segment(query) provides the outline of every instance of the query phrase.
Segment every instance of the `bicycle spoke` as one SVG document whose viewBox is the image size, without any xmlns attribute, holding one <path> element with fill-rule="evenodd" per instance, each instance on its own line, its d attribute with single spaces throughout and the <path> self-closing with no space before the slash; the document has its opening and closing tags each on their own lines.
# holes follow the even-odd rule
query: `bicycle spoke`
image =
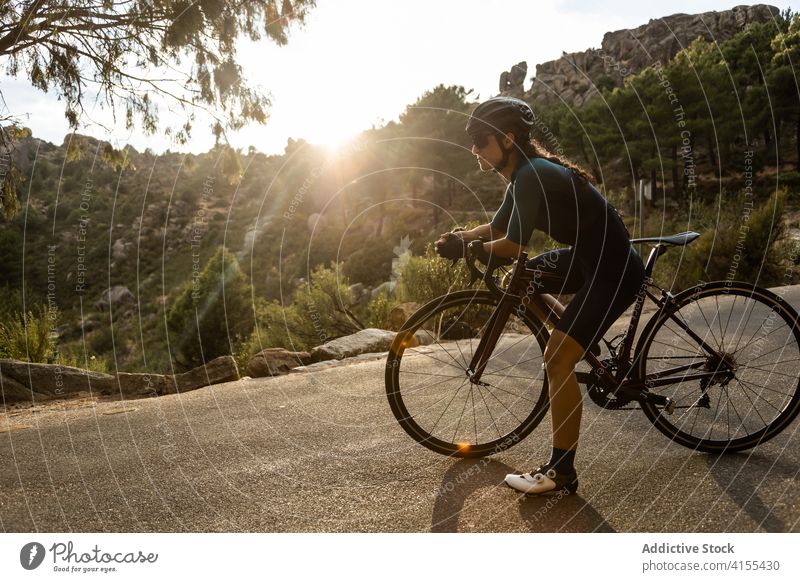
<svg viewBox="0 0 800 582">
<path fill-rule="evenodd" d="M 421 444 L 437 452 L 459 456 L 479 456 L 492 453 L 510 434 L 519 440 L 534 428 L 543 415 L 540 408 L 546 403 L 546 381 L 538 367 L 543 358 L 543 338 L 540 324 L 531 313 L 509 313 L 508 321 L 493 331 L 499 335 L 493 346 L 488 346 L 482 383 L 473 383 L 466 372 L 480 344 L 488 339 L 498 302 L 487 290 L 455 292 L 439 301 L 429 304 L 417 312 L 417 329 L 429 335 L 421 338 L 428 345 L 428 349 L 406 350 L 388 356 L 392 368 L 387 368 L 387 394 L 393 405 L 392 410 L 408 434 Z"/>
<path fill-rule="evenodd" d="M 422 382 L 421 382 L 410 387 L 406 392 L 407 394 L 412 395 L 424 389 L 430 391 L 430 389 L 435 387 L 447 381 L 449 379 L 445 379 L 426 386 L 422 386 Z M 466 376 L 462 381 L 462 383 L 466 380 Z"/>
<path fill-rule="evenodd" d="M 451 442 L 456 442 L 456 436 L 458 432 L 459 427 L 465 411 L 467 403 L 469 400 L 469 394 L 465 400 L 464 405 L 462 408 L 461 414 L 459 415 L 458 420 Z M 470 395 L 473 389 L 473 385 L 470 383 Z"/>
<path fill-rule="evenodd" d="M 713 441 L 713 433 L 715 424 L 718 418 L 719 418 L 720 410 L 719 410 L 722 398 L 722 390 L 719 390 L 719 395 L 716 408 L 714 414 L 714 416 L 710 424 L 710 428 L 709 439 Z"/>
<path fill-rule="evenodd" d="M 716 306 L 717 320 L 718 320 L 720 335 L 721 340 L 724 340 L 725 336 L 722 326 L 722 319 L 720 316 L 721 311 L 717 295 L 713 295 Z"/>
<path fill-rule="evenodd" d="M 420 372 L 408 370 L 404 370 L 400 373 L 409 374 L 414 374 L 430 376 L 437 376 L 454 379 L 460 379 L 465 376 L 453 376 L 441 374 L 430 372 Z"/>
<path fill-rule="evenodd" d="M 754 311 L 755 311 L 756 305 L 754 304 L 752 309 L 750 310 L 750 314 L 748 315 L 744 325 L 741 329 L 743 330 L 747 329 L 747 325 L 748 325 Z M 736 344 L 732 352 L 735 353 L 738 351 L 741 340 L 743 338 L 744 332 L 743 332 Z M 751 295 L 748 299 L 753 299 Z"/>
<path fill-rule="evenodd" d="M 730 398 L 726 398 L 726 407 L 727 429 L 727 438 L 730 442 L 731 439 L 730 428 Z M 722 390 L 719 392 L 722 393 Z"/>
<path fill-rule="evenodd" d="M 751 405 L 751 409 L 755 411 L 764 425 L 765 426 L 768 424 L 763 418 L 755 405 L 753 401 L 747 393 L 747 388 L 737 378 L 736 381 L 742 386 L 744 396 L 747 398 Z"/>
<path fill-rule="evenodd" d="M 786 348 L 786 344 L 777 347 L 770 351 L 760 355 L 749 361 L 753 362 L 757 360 L 778 350 L 782 350 L 782 349 Z"/>
<path fill-rule="evenodd" d="M 737 366 L 737 371 L 741 370 L 750 369 L 754 369 L 766 372 L 770 375 L 775 375 L 782 376 L 796 380 L 798 379 L 798 375 L 792 375 L 774 371 L 775 370 L 766 370 L 768 369 L 752 366 Z"/>
<path fill-rule="evenodd" d="M 680 339 L 691 348 L 695 348 L 695 353 L 702 349 L 702 346 L 695 343 L 690 343 L 688 339 L 684 335 L 685 332 L 681 331 L 680 332 L 673 329 L 665 319 L 664 326 L 668 328 L 673 334 Z M 664 345 L 669 346 L 678 349 L 682 349 L 687 352 L 693 353 L 691 349 L 683 348 L 671 344 L 667 344 L 664 342 L 658 342 Z"/>
<path fill-rule="evenodd" d="M 442 413 L 432 427 L 431 432 L 433 432 L 441 419 L 461 389 L 467 380 L 465 379 L 458 388 L 449 402 L 445 408 Z"/>
<path fill-rule="evenodd" d="M 463 351 L 462 351 L 458 341 L 457 339 L 454 343 L 455 343 L 461 355 L 462 360 L 464 363 L 464 369 L 470 368 L 469 367 L 469 362 L 464 355 Z M 471 351 L 471 353 L 475 353 L 473 352 Z"/>
<path fill-rule="evenodd" d="M 509 346 L 502 351 L 498 353 L 493 355 L 492 357 L 498 358 L 512 348 L 517 345 L 521 342 L 526 339 L 531 339 L 530 336 L 524 335 L 521 338 L 515 342 L 510 346 Z M 498 346 L 499 344 L 499 339 L 498 341 Z"/>
<path fill-rule="evenodd" d="M 490 388 L 494 388 L 501 391 L 520 399 L 527 400 L 530 402 L 536 402 L 532 399 L 527 398 L 521 394 L 517 394 L 508 390 L 503 389 L 499 385 L 489 384 L 488 387 Z"/>
<path fill-rule="evenodd" d="M 540 359 L 543 359 L 543 356 L 537 356 L 524 361 L 518 362 L 513 363 L 492 372 L 484 372 L 483 376 L 484 375 L 499 375 L 500 372 L 509 368 L 520 365 L 520 364 Z"/>
<path fill-rule="evenodd" d="M 533 380 L 537 379 L 535 377 L 527 376 L 522 376 L 507 374 L 502 374 L 503 378 L 510 378 L 528 380 Z M 500 375 L 494 373 L 488 374 L 484 372 L 483 376 L 492 375 Z"/>
<path fill-rule="evenodd" d="M 427 357 L 440 363 L 466 372 L 466 368 L 462 367 L 447 351 L 444 347 L 439 344 L 446 353 L 455 361 L 459 365 L 454 365 L 446 361 L 438 359 L 431 355 L 425 352 L 419 351 L 412 353 L 415 355 L 421 355 Z"/>
<path fill-rule="evenodd" d="M 477 444 L 478 442 L 477 418 L 476 414 L 474 396 L 474 392 L 471 388 L 470 394 L 472 402 L 473 420 L 474 423 L 475 437 L 474 443 Z"/>
<path fill-rule="evenodd" d="M 734 297 L 725 327 L 725 330 L 723 334 L 723 339 L 727 334 L 727 332 L 731 318 L 733 314 L 737 299 L 738 299 L 738 295 L 734 295 Z"/>
<path fill-rule="evenodd" d="M 739 426 L 744 427 L 745 423 L 735 406 L 735 405 L 730 397 L 727 386 L 724 387 L 724 388 L 726 392 L 726 395 L 728 395 L 728 402 L 733 409 L 736 415 L 739 419 Z M 729 439 L 730 441 L 730 437 L 729 435 Z"/>
<path fill-rule="evenodd" d="M 699 311 L 704 320 L 710 334 L 716 345 L 718 350 L 722 352 L 722 346 L 720 342 L 716 338 L 713 333 L 713 327 L 711 323 L 709 323 L 706 317 L 701 305 L 699 301 L 696 303 Z"/>
<path fill-rule="evenodd" d="M 732 352 L 734 355 L 740 351 L 745 349 L 751 346 L 754 338 L 759 331 L 764 328 L 763 322 L 762 325 L 757 328 L 748 340 L 748 341 L 744 343 L 743 347 Z M 762 339 L 764 339 L 776 331 L 783 328 L 777 327 L 766 334 Z M 767 320 L 765 318 L 765 323 Z"/>
<path fill-rule="evenodd" d="M 522 419 L 521 421 L 503 402 L 499 400 L 495 394 L 491 391 L 488 391 L 489 395 L 491 396 L 500 403 L 500 405 L 504 407 L 509 414 L 514 417 L 517 422 L 522 423 Z"/>
<path fill-rule="evenodd" d="M 748 381 L 737 378 L 737 380 L 742 386 L 746 385 L 756 387 L 754 388 L 749 388 L 757 398 L 761 399 L 777 412 L 781 412 L 781 410 L 774 405 L 757 390 L 756 388 L 763 388 L 763 387 Z"/>
<path fill-rule="evenodd" d="M 696 354 L 700 353 L 699 348 L 701 346 L 695 346 L 699 349 L 691 350 L 686 348 L 662 341 L 657 340 L 653 340 L 653 343 L 659 344 L 667 347 L 673 349 L 681 350 L 690 354 L 696 355 Z M 693 346 L 689 342 L 684 339 L 683 341 L 690 346 Z"/>
<path fill-rule="evenodd" d="M 480 385 L 476 385 L 478 386 L 478 391 L 485 406 L 494 427 L 498 434 L 498 439 L 502 439 L 503 435 L 500 432 L 490 408 L 486 402 L 485 398 L 481 389 Z"/>
</svg>

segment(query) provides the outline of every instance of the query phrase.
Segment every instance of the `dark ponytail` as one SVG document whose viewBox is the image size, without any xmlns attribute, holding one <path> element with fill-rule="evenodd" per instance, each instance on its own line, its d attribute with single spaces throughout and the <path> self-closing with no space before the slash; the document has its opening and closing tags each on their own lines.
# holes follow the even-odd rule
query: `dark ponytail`
<svg viewBox="0 0 800 582">
<path fill-rule="evenodd" d="M 562 156 L 558 156 L 554 154 L 534 138 L 526 135 L 522 138 L 523 144 L 516 143 L 516 132 L 511 131 L 515 134 L 515 144 L 527 158 L 542 158 L 567 168 L 572 171 L 575 175 L 589 182 L 593 182 L 593 177 L 584 168 Z"/>
</svg>

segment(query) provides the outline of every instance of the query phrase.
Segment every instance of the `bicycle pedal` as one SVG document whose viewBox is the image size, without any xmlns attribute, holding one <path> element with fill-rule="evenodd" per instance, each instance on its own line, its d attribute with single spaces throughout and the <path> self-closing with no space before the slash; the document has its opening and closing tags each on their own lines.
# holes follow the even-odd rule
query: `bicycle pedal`
<svg viewBox="0 0 800 582">
<path fill-rule="evenodd" d="M 670 398 L 666 398 L 667 401 L 665 405 L 664 410 L 668 415 L 672 415 L 674 413 L 675 407 L 675 401 Z"/>
</svg>

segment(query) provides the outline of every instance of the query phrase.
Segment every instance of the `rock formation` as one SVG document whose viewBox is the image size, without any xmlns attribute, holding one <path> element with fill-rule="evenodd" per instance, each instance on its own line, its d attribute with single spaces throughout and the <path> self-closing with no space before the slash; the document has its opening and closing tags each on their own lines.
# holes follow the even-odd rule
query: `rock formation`
<svg viewBox="0 0 800 582">
<path fill-rule="evenodd" d="M 760 4 L 751 6 L 740 5 L 725 11 L 712 11 L 694 15 L 678 14 L 650 20 L 647 24 L 635 28 L 606 33 L 599 49 L 591 49 L 576 53 L 564 53 L 560 59 L 538 64 L 532 86 L 526 91 L 522 91 L 513 71 L 528 70 L 525 61 L 514 66 L 511 72 L 504 72 L 500 77 L 501 92 L 520 97 L 533 104 L 553 104 L 563 102 L 569 106 L 579 107 L 598 94 L 598 87 L 621 87 L 626 76 L 638 73 L 657 62 L 665 63 L 698 37 L 711 41 L 721 42 L 732 37 L 749 23 L 771 21 L 780 10 L 772 6 Z"/>
</svg>

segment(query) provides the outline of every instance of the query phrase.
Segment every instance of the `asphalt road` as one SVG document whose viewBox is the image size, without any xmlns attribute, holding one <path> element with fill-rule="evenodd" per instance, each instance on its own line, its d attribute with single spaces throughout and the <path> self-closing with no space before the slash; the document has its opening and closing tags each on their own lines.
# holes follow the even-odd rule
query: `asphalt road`
<svg viewBox="0 0 800 582">
<path fill-rule="evenodd" d="M 412 441 L 398 425 L 387 404 L 383 380 L 384 361 L 377 359 L 269 379 L 242 380 L 179 395 L 122 402 L 69 402 L 4 413 L 0 418 L 0 527 L 5 532 L 36 531 L 116 532 L 121 531 L 329 532 L 333 531 L 634 532 L 800 532 L 800 489 L 796 488 L 800 458 L 800 420 L 796 420 L 782 435 L 750 451 L 722 457 L 693 452 L 673 443 L 654 429 L 640 410 L 604 412 L 586 399 L 577 465 L 582 482 L 577 496 L 524 498 L 502 485 L 504 475 L 546 460 L 549 450 L 549 415 L 531 436 L 507 452 L 482 460 L 458 460 L 436 455 Z M 785 296 L 794 306 L 800 305 L 800 293 L 792 287 Z"/>
</svg>

